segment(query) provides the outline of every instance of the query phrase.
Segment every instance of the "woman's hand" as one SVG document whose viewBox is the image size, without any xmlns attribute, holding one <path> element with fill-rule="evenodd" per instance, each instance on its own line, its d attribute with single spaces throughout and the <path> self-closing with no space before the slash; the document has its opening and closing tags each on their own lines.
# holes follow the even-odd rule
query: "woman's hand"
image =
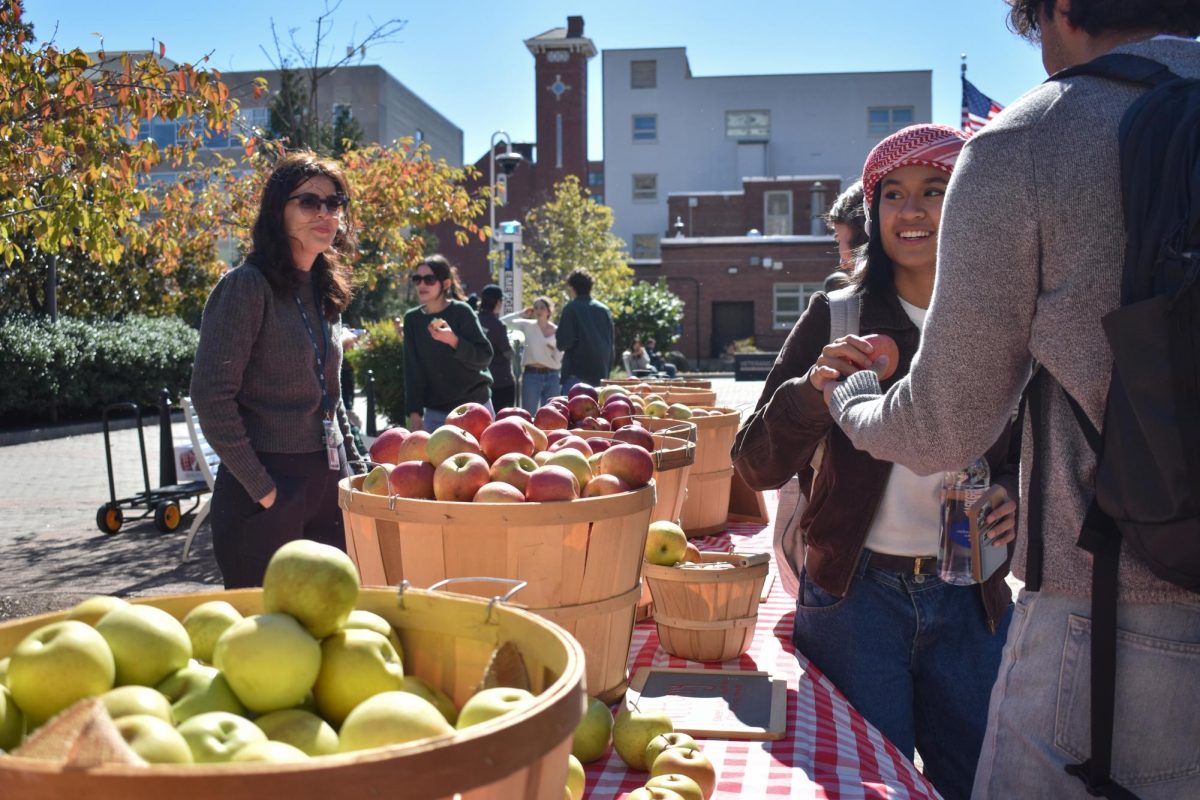
<svg viewBox="0 0 1200 800">
<path fill-rule="evenodd" d="M 272 507 L 277 497 L 277 491 L 274 487 L 270 492 L 258 501 L 261 506 L 265 509 L 268 509 Z"/>
<path fill-rule="evenodd" d="M 423 429 L 423 417 L 420 413 L 409 413 L 409 422 L 408 427 L 409 431 L 417 431 Z"/>
<path fill-rule="evenodd" d="M 446 344 L 452 349 L 456 349 L 459 342 L 459 338 L 453 331 L 448 324 L 441 320 L 436 320 L 430 323 L 428 329 L 432 338 L 436 341 Z"/>
<path fill-rule="evenodd" d="M 813 388 L 822 392 L 826 405 L 830 405 L 833 393 L 841 379 L 863 369 L 872 369 L 880 375 L 888 363 L 886 357 L 881 357 L 873 363 L 871 358 L 872 348 L 870 344 L 859 336 L 851 335 L 837 339 L 824 347 L 821 354 L 809 372 L 809 381 Z"/>
<path fill-rule="evenodd" d="M 522 314 L 523 318 L 535 318 L 535 310 L 533 306 L 528 306 L 523 309 Z"/>
<path fill-rule="evenodd" d="M 1015 533 L 1017 504 L 1009 498 L 1005 488 L 997 484 L 988 491 L 1000 490 L 1004 501 L 994 506 L 992 512 L 983 520 L 984 526 L 992 526 L 986 535 L 991 546 L 996 547 L 1005 546 L 1015 539 Z"/>
</svg>

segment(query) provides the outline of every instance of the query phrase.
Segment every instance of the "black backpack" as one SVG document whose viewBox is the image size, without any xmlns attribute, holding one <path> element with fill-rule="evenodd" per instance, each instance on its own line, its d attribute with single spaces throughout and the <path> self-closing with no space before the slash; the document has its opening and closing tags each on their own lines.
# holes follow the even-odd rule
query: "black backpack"
<svg viewBox="0 0 1200 800">
<path fill-rule="evenodd" d="M 1093 554 L 1091 673 L 1091 758 L 1066 770 L 1084 781 L 1090 794 L 1125 800 L 1136 796 L 1111 779 L 1119 554 L 1122 542 L 1161 579 L 1200 593 L 1200 80 L 1182 79 L 1157 61 L 1127 54 L 1111 54 L 1055 74 L 1051 81 L 1084 74 L 1149 87 L 1126 112 L 1119 127 L 1121 179 L 1127 240 L 1120 307 L 1103 317 L 1103 328 L 1115 359 L 1102 430 L 1097 431 L 1074 397 L 1066 397 L 1097 459 L 1094 496 L 1077 543 Z M 1028 589 L 1038 591 L 1041 581 L 1043 508 L 1040 479 L 1031 480 L 1028 546 Z M 1055 379 L 1042 367 L 1025 394 L 1035 433 L 1041 429 L 1041 382 Z"/>
</svg>

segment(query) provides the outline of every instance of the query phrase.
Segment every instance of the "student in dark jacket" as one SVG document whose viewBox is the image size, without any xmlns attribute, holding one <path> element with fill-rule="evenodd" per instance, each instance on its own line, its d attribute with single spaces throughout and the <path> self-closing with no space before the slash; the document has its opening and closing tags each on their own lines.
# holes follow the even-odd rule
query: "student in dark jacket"
<svg viewBox="0 0 1200 800">
<path fill-rule="evenodd" d="M 410 277 L 421 305 L 407 312 L 404 318 L 405 400 L 411 430 L 423 429 L 432 432 L 443 424 L 449 412 L 461 404 L 475 402 L 492 409 L 490 364 L 494 353 L 476 314 L 465 301 L 455 268 L 441 255 L 433 255 L 422 262 Z"/>
<path fill-rule="evenodd" d="M 558 349 L 563 353 L 562 370 L 562 392 L 566 393 L 576 384 L 582 382 L 597 386 L 609 375 L 614 359 L 614 329 L 612 315 L 607 306 L 591 297 L 593 279 L 588 270 L 582 268 L 571 271 L 566 282 L 574 297 L 563 309 L 556 335 Z"/>
<path fill-rule="evenodd" d="M 492 402 L 497 410 L 514 406 L 516 402 L 516 384 L 513 368 L 514 351 L 509 340 L 507 327 L 500 319 L 497 312 L 503 297 L 503 292 L 500 286 L 493 284 L 486 285 L 480 295 L 478 317 L 493 350 L 494 355 L 489 368 L 492 379 Z"/>
<path fill-rule="evenodd" d="M 793 636 L 798 649 L 842 691 L 853 705 L 909 758 L 919 749 L 927 777 L 945 798 L 969 798 L 986 724 L 988 703 L 1012 611 L 1003 567 L 981 586 L 956 586 L 941 581 L 937 573 L 941 474 L 923 476 L 855 449 L 833 421 L 822 391 L 840 376 L 871 365 L 870 346 L 856 335 L 829 342 L 831 309 L 825 293 L 817 293 L 789 336 L 769 377 L 756 409 L 737 436 L 733 460 L 740 475 L 756 489 L 777 487 L 798 473 L 811 480 L 810 462 L 821 443 L 825 449 L 801 522 L 807 549 L 792 560 L 803 564 Z M 864 173 L 873 220 L 865 265 L 856 272 L 861 334 L 880 333 L 892 336 L 899 348 L 899 364 L 886 386 L 908 374 L 933 288 L 942 197 L 965 136 L 947 126 L 921 125 L 904 129 L 881 142 L 870 154 Z M 1009 466 L 1009 426 L 987 455 L 993 478 L 1016 497 L 1016 476 Z M 993 547 L 1011 542 L 1016 505 L 1005 501 L 994 513 Z M 981 371 L 979 391 L 988 391 Z"/>
</svg>

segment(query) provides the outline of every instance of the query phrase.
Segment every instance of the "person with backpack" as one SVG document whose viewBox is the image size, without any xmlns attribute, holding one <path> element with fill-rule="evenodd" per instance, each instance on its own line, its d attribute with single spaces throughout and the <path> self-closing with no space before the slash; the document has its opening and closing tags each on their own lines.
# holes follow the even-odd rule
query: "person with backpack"
<svg viewBox="0 0 1200 800">
<path fill-rule="evenodd" d="M 799 568 L 793 639 L 798 650 L 831 680 L 855 707 L 909 758 L 920 751 L 927 776 L 944 798 L 969 798 L 987 717 L 987 705 L 1011 614 L 1011 597 L 1002 568 L 980 585 L 956 586 L 937 577 L 942 475 L 921 475 L 855 448 L 832 421 L 822 396 L 823 385 L 866 364 L 861 335 L 876 333 L 893 337 L 900 353 L 893 382 L 906 373 L 919 341 L 937 266 L 937 236 L 944 190 L 966 136 L 951 127 L 927 124 L 908 127 L 884 139 L 870 152 L 864 171 L 864 187 L 872 199 L 866 256 L 848 288 L 816 295 L 789 336 L 769 376 L 756 409 L 738 433 L 733 452 L 735 469 L 752 488 L 775 488 L 799 472 L 809 501 L 798 524 L 804 535 L 779 562 L 779 569 Z M 992 475 L 1015 497 L 1018 476 L 1009 461 L 1008 426 L 1003 426 L 988 455 Z M 1011 540 L 1015 505 L 1009 502 L 996 504 L 993 546 L 1002 547 Z"/>
<path fill-rule="evenodd" d="M 966 144 L 945 200 L 936 286 L 921 345 L 908 377 L 882 386 L 874 369 L 855 372 L 831 392 L 831 414 L 855 446 L 923 473 L 959 468 L 988 445 L 1024 392 L 1019 537 L 1013 572 L 1027 583 L 1019 596 L 993 697 L 973 795 L 977 798 L 1200 797 L 1200 561 L 1200 51 L 1200 5 L 1193 0 L 1009 0 L 1011 27 L 1039 45 L 1050 80 L 1013 103 Z"/>
</svg>

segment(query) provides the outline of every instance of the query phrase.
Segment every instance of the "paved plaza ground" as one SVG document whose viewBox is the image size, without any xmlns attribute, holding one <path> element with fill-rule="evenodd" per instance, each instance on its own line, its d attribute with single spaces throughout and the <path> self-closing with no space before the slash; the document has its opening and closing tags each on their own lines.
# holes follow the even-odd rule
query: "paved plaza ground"
<svg viewBox="0 0 1200 800">
<path fill-rule="evenodd" d="M 0 619 L 63 608 L 97 592 L 124 595 L 181 593 L 221 588 L 221 578 L 212 554 L 209 524 L 200 527 L 187 562 L 180 562 L 184 540 L 192 519 L 189 515 L 175 534 L 161 534 L 150 519 L 127 521 L 118 534 L 107 537 L 94 524 L 97 510 L 109 497 L 102 433 L 89 434 L 0 447 Z M 117 498 L 132 496 L 144 488 L 136 430 L 115 431 L 111 437 Z M 738 382 L 725 378 L 712 381 L 721 405 L 752 408 L 762 388 L 761 382 Z M 148 421 L 145 431 L 152 489 L 158 485 L 159 426 Z M 181 445 L 189 439 L 183 423 L 173 425 L 174 442 Z M 364 415 L 366 406 L 359 400 L 358 412 Z"/>
</svg>

